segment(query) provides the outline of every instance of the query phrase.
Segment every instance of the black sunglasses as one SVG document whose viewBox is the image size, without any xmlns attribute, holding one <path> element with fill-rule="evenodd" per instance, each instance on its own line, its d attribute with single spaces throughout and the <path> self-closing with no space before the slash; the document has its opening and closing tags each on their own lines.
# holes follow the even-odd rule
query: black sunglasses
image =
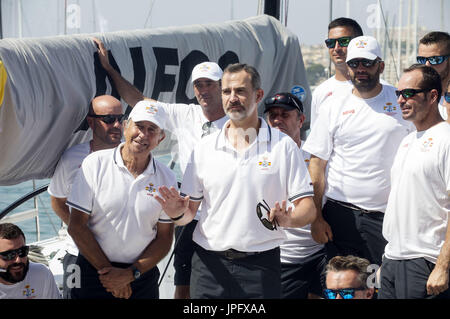
<svg viewBox="0 0 450 319">
<path fill-rule="evenodd" d="M 273 96 L 266 98 L 264 102 L 266 106 L 269 106 L 275 104 L 281 104 L 289 106 L 295 108 L 302 113 L 303 113 L 303 106 L 300 100 L 300 106 L 295 99 L 288 95 L 284 94 L 277 94 Z M 266 110 L 267 112 L 267 107 Z"/>
<path fill-rule="evenodd" d="M 11 250 L 9 250 L 4 252 L 0 252 L 0 255 L 2 259 L 6 261 L 10 261 L 15 259 L 17 255 L 21 258 L 26 257 L 28 254 L 29 250 L 29 246 L 23 246 L 17 249 Z"/>
<path fill-rule="evenodd" d="M 359 66 L 360 62 L 365 68 L 370 68 L 374 66 L 377 63 L 381 62 L 381 60 L 376 60 L 378 59 L 373 60 L 363 59 L 354 59 L 349 61 L 348 60 L 347 64 L 350 68 L 355 69 Z"/>
<path fill-rule="evenodd" d="M 202 126 L 202 132 L 203 130 L 201 137 L 203 138 L 205 136 L 210 134 L 211 132 L 211 127 L 213 122 L 211 121 L 207 121 L 209 122 L 205 122 Z"/>
<path fill-rule="evenodd" d="M 268 204 L 263 200 L 264 204 L 262 203 L 258 203 L 256 207 L 256 212 L 259 219 L 266 228 L 270 230 L 277 230 L 277 223 L 275 219 L 273 222 L 271 222 L 266 218 L 264 217 L 263 219 L 263 213 L 261 209 L 262 208 L 266 211 L 267 215 L 268 216 L 269 216 L 270 210 L 270 208 Z"/>
<path fill-rule="evenodd" d="M 419 93 L 424 92 L 430 91 L 430 89 L 412 89 L 406 88 L 408 89 L 400 90 L 396 90 L 395 93 L 398 99 L 401 94 L 402 96 L 402 97 L 406 99 L 410 98 Z"/>
<path fill-rule="evenodd" d="M 324 295 L 326 299 L 336 299 L 338 293 L 343 299 L 353 299 L 355 294 L 355 291 L 364 290 L 366 289 L 362 287 L 358 288 L 353 288 L 333 289 L 325 289 L 324 291 Z"/>
<path fill-rule="evenodd" d="M 102 121 L 107 124 L 112 124 L 116 122 L 117 121 L 120 123 L 122 123 L 125 118 L 126 117 L 122 114 L 112 115 L 102 115 L 92 114 L 88 114 L 88 116 L 94 118 L 98 118 Z"/>
<path fill-rule="evenodd" d="M 426 64 L 427 60 L 431 65 L 438 65 L 444 62 L 449 56 L 450 55 L 445 55 L 443 56 L 433 56 L 429 57 L 417 56 L 417 62 L 420 64 Z"/>
<path fill-rule="evenodd" d="M 327 48 L 334 48 L 336 43 L 336 40 L 339 44 L 339 46 L 343 47 L 347 47 L 349 44 L 352 38 L 353 37 L 341 37 L 336 39 L 330 38 L 326 39 L 325 42 Z"/>
<path fill-rule="evenodd" d="M 450 103 L 450 92 L 445 92 L 444 97 L 445 101 L 448 103 Z"/>
</svg>

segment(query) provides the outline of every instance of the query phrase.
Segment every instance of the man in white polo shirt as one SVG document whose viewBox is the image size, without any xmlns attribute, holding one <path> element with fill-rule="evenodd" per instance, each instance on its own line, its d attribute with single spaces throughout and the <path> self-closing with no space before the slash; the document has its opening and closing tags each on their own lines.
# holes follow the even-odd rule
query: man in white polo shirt
<svg viewBox="0 0 450 319">
<path fill-rule="evenodd" d="M 80 251 L 77 261 L 81 276 L 81 288 L 72 288 L 72 298 L 159 298 L 158 285 L 159 272 L 156 265 L 170 250 L 173 234 L 173 224 L 154 197 L 159 186 L 164 185 L 176 186 L 176 178 L 171 170 L 154 159 L 151 152 L 164 138 L 164 110 L 138 103 L 131 112 L 124 131 L 125 142 L 113 149 L 100 151 L 90 154 L 84 161 L 73 184 L 67 203 L 72 208 L 68 229 Z"/>
<path fill-rule="evenodd" d="M 324 246 L 315 242 L 311 236 L 310 225 L 307 225 L 301 228 L 285 228 L 287 239 L 280 247 L 281 261 L 282 299 L 295 299 L 318 298 L 322 295 L 323 290 L 321 280 L 321 275 L 326 263 L 325 256 Z M 290 93 L 278 93 L 265 99 L 264 104 L 264 111 L 268 123 L 270 127 L 277 128 L 292 138 L 297 145 L 299 151 L 304 159 L 306 166 L 309 165 L 310 155 L 302 150 L 302 141 L 300 138 L 300 131 L 305 120 L 302 102 L 294 95 Z"/>
<path fill-rule="evenodd" d="M 346 63 L 347 49 L 348 45 L 353 38 L 364 35 L 362 29 L 358 23 L 354 20 L 346 17 L 343 17 L 332 20 L 328 26 L 328 37 L 325 41 L 331 61 L 335 67 L 335 75 L 331 77 L 316 87 L 312 95 L 311 108 L 311 129 L 318 116 L 321 105 L 328 97 L 343 92 L 350 91 L 353 85 L 351 81 Z"/>
<path fill-rule="evenodd" d="M 178 158 L 181 172 L 184 173 L 192 151 L 195 145 L 205 136 L 215 131 L 220 130 L 228 119 L 223 110 L 221 96 L 221 84 L 222 70 L 215 62 L 202 62 L 194 67 L 191 77 L 195 96 L 199 104 L 173 104 L 160 102 L 147 98 L 135 87 L 125 79 L 110 65 L 106 48 L 100 40 L 94 39 L 98 49 L 99 58 L 104 69 L 111 77 L 117 90 L 121 96 L 129 105 L 133 106 L 140 101 L 145 100 L 152 103 L 157 103 L 158 107 L 164 109 L 167 116 L 166 121 L 166 130 L 171 132 L 178 142 Z M 175 297 L 181 299 L 189 298 L 189 288 L 191 268 L 191 261 L 193 250 L 192 234 L 197 222 L 197 217 L 190 223 L 182 227 L 175 227 L 175 237 L 177 241 L 174 260 L 175 274 L 174 282 L 176 286 Z"/>
<path fill-rule="evenodd" d="M 375 38 L 368 36 L 361 36 L 351 40 L 347 53 L 347 62 L 354 89 L 347 94 L 329 98 L 322 107 L 319 117 L 304 146 L 304 150 L 311 154 L 309 169 L 314 186 L 315 202 L 318 213 L 317 219 L 311 226 L 312 237 L 319 243 L 324 243 L 328 260 L 337 255 L 352 255 L 368 259 L 371 263 L 380 265 L 386 242 L 382 235 L 382 223 L 390 188 L 390 170 L 396 150 L 400 142 L 410 131 L 410 125 L 402 119 L 399 107 L 396 102 L 395 87 L 380 84 L 380 75 L 384 69 L 384 63 L 381 59 L 381 51 Z M 324 195 L 328 198 L 322 210 L 322 199 Z M 328 165 L 328 174 L 324 172 Z"/>
<path fill-rule="evenodd" d="M 122 106 L 119 100 L 109 95 L 103 95 L 94 98 L 91 102 L 87 119 L 88 124 L 92 131 L 92 139 L 91 141 L 75 145 L 65 151 L 61 157 L 56 168 L 47 191 L 50 195 L 52 208 L 65 225 L 68 225 L 70 213 L 69 208 L 66 203 L 72 184 L 84 158 L 92 152 L 104 149 L 113 148 L 120 144 L 122 135 L 122 127 L 123 115 Z M 67 253 L 64 257 L 63 262 L 63 297 L 66 299 L 70 298 L 70 292 L 72 284 L 67 282 L 71 273 L 69 266 L 75 264 L 78 253 L 78 249 L 70 236 L 66 236 L 66 241 Z"/>
<path fill-rule="evenodd" d="M 442 91 L 444 94 L 447 84 L 450 80 L 450 37 L 449 33 L 440 31 L 432 31 L 423 36 L 419 41 L 417 58 L 417 62 L 421 64 L 427 65 L 435 69 L 439 74 L 441 79 Z M 450 120 L 447 109 L 444 104 L 444 96 L 442 96 L 438 105 L 439 110 L 443 119 L 450 123 Z"/>
<path fill-rule="evenodd" d="M 297 146 L 291 138 L 277 130 L 271 129 L 263 119 L 258 117 L 257 106 L 263 97 L 259 74 L 254 68 L 245 64 L 231 64 L 225 70 L 222 79 L 222 101 L 224 109 L 230 119 L 221 131 L 206 137 L 194 148 L 184 176 L 181 191 L 189 196 L 180 195 L 175 188 L 160 187 L 160 196 L 156 197 L 167 213 L 179 225 L 191 222 L 202 202 L 199 221 L 192 238 L 197 245 L 192 261 L 191 294 L 192 298 L 279 298 L 281 291 L 279 246 L 285 239 L 285 233 L 279 227 L 301 227 L 312 222 L 315 216 L 310 180 Z M 294 208 L 287 208 L 288 199 L 294 204 Z"/>
<path fill-rule="evenodd" d="M 381 270 L 381 285 L 379 297 L 392 299 L 431 298 L 429 297 L 450 298 L 449 279 L 450 255 L 450 228 L 449 224 L 450 202 L 450 125 L 443 121 L 438 109 L 438 105 L 441 94 L 441 86 L 439 74 L 433 68 L 423 65 L 414 65 L 404 71 L 398 85 L 398 101 L 404 119 L 413 122 L 417 130 L 404 138 L 398 149 L 391 172 L 392 188 L 389 197 L 383 227 L 383 234 L 387 242 Z"/>
</svg>

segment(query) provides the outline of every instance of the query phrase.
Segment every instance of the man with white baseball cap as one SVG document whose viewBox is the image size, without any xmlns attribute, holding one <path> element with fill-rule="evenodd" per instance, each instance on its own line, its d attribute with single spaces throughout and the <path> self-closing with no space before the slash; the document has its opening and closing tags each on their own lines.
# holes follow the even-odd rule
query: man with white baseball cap
<svg viewBox="0 0 450 319">
<path fill-rule="evenodd" d="M 386 242 L 382 235 L 382 224 L 390 188 L 390 171 L 396 151 L 400 142 L 413 128 L 410 124 L 402 119 L 401 111 L 398 105 L 394 87 L 380 83 L 380 75 L 384 69 L 384 63 L 381 58 L 381 51 L 375 38 L 368 36 L 360 36 L 351 40 L 348 46 L 346 62 L 353 86 L 352 90 L 345 94 L 329 97 L 321 107 L 321 111 L 303 149 L 311 154 L 309 169 L 314 187 L 316 208 L 319 216 L 311 226 L 311 233 L 315 241 L 325 244 L 328 260 L 337 255 L 352 255 L 368 259 L 371 263 L 380 265 Z M 322 209 L 322 199 L 325 194 L 327 200 Z M 325 169 L 328 164 L 328 171 L 326 175 Z"/>
<path fill-rule="evenodd" d="M 159 297 L 158 284 L 159 272 L 156 265 L 169 252 L 173 237 L 173 223 L 153 196 L 159 186 L 168 185 L 176 187 L 176 177 L 168 167 L 154 159 L 151 152 L 164 139 L 165 111 L 145 101 L 139 103 L 133 108 L 125 125 L 124 134 L 125 142 L 113 149 L 103 150 L 92 153 L 86 157 L 75 179 L 66 204 L 72 208 L 68 229 L 80 252 L 76 262 L 80 269 L 80 286 L 72 289 L 71 293 L 73 299 L 86 298 L 131 298 L 135 299 Z"/>
<path fill-rule="evenodd" d="M 125 79 L 110 65 L 106 48 L 100 40 L 94 38 L 102 66 L 112 79 L 116 88 L 121 96 L 129 105 L 133 106 L 140 101 L 145 100 L 166 111 L 166 130 L 172 133 L 178 142 L 178 158 L 182 175 L 183 175 L 194 147 L 205 136 L 215 131 L 220 130 L 228 119 L 222 107 L 221 84 L 222 70 L 219 65 L 213 62 L 202 62 L 194 67 L 191 76 L 194 91 L 198 104 L 164 103 L 147 98 L 135 87 Z M 190 297 L 189 291 L 191 268 L 191 260 L 193 252 L 192 234 L 197 223 L 197 217 L 189 224 L 182 227 L 176 227 L 175 232 L 177 243 L 174 260 L 176 289 L 175 298 L 185 299 Z"/>
</svg>

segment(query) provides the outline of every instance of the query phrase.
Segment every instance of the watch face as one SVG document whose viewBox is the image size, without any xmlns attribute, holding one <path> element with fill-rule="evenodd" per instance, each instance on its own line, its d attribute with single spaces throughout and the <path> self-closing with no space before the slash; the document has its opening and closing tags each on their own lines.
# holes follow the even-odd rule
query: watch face
<svg viewBox="0 0 450 319">
<path fill-rule="evenodd" d="M 141 274 L 139 270 L 135 267 L 134 266 L 133 272 L 134 278 L 137 279 L 141 276 Z"/>
</svg>

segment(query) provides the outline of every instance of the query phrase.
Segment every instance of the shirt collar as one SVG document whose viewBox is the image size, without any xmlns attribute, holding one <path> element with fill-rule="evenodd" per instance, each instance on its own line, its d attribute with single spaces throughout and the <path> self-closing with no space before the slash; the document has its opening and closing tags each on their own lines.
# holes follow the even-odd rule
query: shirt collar
<svg viewBox="0 0 450 319">
<path fill-rule="evenodd" d="M 267 123 L 262 117 L 259 117 L 261 123 L 256 141 L 258 143 L 266 143 L 271 141 L 272 134 L 270 126 Z M 230 123 L 228 123 L 232 120 L 227 120 L 227 121 L 223 126 L 217 138 L 217 141 L 216 146 L 219 148 L 225 147 L 230 145 L 229 141 L 227 140 L 225 132 L 227 127 Z"/>
<path fill-rule="evenodd" d="M 115 148 L 113 154 L 114 161 L 117 166 L 124 169 L 128 171 L 128 170 L 123 161 L 123 159 L 120 151 L 125 144 L 125 142 L 123 142 Z M 152 175 L 156 174 L 156 165 L 153 154 L 152 156 L 151 154 L 151 160 L 142 174 L 145 175 Z"/>
</svg>

